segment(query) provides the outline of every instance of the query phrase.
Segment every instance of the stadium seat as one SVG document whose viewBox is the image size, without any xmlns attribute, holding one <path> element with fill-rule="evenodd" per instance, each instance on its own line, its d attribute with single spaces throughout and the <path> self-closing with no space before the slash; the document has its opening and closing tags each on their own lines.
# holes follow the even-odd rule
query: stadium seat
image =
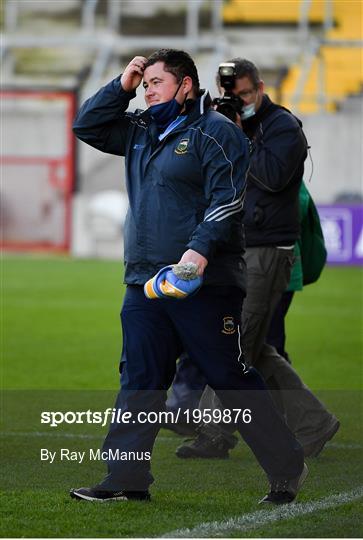
<svg viewBox="0 0 363 540">
<path fill-rule="evenodd" d="M 330 45 L 328 41 L 321 46 L 318 52 L 313 59 L 306 75 L 304 83 L 301 88 L 302 67 L 299 63 L 291 66 L 288 74 L 283 82 L 281 92 L 283 105 L 289 108 L 294 108 L 303 113 L 314 113 L 322 110 L 335 111 L 340 102 L 350 95 L 361 93 L 363 86 L 363 48 L 346 42 L 352 40 L 362 40 L 362 5 L 360 1 L 352 0 L 348 5 L 346 1 L 337 0 L 333 1 L 333 17 L 336 27 L 326 32 L 326 40 L 335 40 Z M 337 44 L 340 40 L 342 45 Z"/>
<path fill-rule="evenodd" d="M 298 24 L 302 5 L 302 0 L 277 0 L 272 3 L 270 0 L 230 0 L 224 4 L 223 13 L 223 19 L 226 24 L 242 23 L 251 24 Z M 312 23 L 322 23 L 324 15 L 324 1 L 320 0 L 313 0 L 309 10 L 309 21 Z"/>
</svg>

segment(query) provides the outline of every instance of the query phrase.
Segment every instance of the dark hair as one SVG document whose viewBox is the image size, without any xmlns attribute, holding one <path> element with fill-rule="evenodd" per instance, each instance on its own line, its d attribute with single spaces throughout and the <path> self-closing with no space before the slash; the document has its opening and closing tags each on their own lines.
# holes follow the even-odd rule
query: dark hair
<svg viewBox="0 0 363 540">
<path fill-rule="evenodd" d="M 236 67 L 236 77 L 237 79 L 245 77 L 249 78 L 255 88 L 256 88 L 261 80 L 259 70 L 255 64 L 248 60 L 238 57 L 231 60 L 231 62 L 235 63 Z"/>
<path fill-rule="evenodd" d="M 199 89 L 199 79 L 197 70 L 194 61 L 186 51 L 171 49 L 161 49 L 156 51 L 149 56 L 145 65 L 146 68 L 158 62 L 163 62 L 165 71 L 172 73 L 176 77 L 178 84 L 186 76 L 191 77 L 194 89 L 197 93 Z"/>
<path fill-rule="evenodd" d="M 255 89 L 261 81 L 259 70 L 255 64 L 248 60 L 240 57 L 237 57 L 227 61 L 235 64 L 236 68 L 236 79 L 240 79 L 247 76 L 252 83 Z M 219 76 L 217 73 L 217 84 L 219 85 L 220 81 L 219 80 Z"/>
</svg>

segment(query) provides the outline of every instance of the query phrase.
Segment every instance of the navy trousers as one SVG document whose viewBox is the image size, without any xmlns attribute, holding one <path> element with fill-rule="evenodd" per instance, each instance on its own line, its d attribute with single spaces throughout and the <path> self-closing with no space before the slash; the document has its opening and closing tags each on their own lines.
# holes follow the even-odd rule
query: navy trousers
<svg viewBox="0 0 363 540">
<path fill-rule="evenodd" d="M 116 408 L 132 413 L 133 422 L 129 423 L 112 423 L 102 450 L 111 453 L 117 450 L 139 456 L 151 451 L 159 429 L 159 424 L 137 421 L 137 414 L 162 411 L 165 407 L 166 393 L 174 378 L 176 361 L 184 350 L 203 374 L 220 399 L 225 409 L 251 409 L 251 423 L 244 423 L 240 417 L 237 428 L 268 476 L 275 478 L 293 478 L 299 475 L 303 466 L 303 455 L 301 447 L 277 411 L 261 377 L 254 368 L 246 370 L 243 360 L 240 319 L 242 310 L 243 294 L 237 287 L 204 287 L 195 295 L 184 300 L 168 299 L 149 300 L 145 297 L 141 286 L 128 286 L 121 314 L 123 334 L 123 349 L 120 366 L 121 376 L 121 388 L 116 401 Z M 113 459 L 108 459 L 108 474 L 96 488 L 108 490 L 146 490 L 153 480 L 148 459 Z"/>
<path fill-rule="evenodd" d="M 179 408 L 186 409 L 198 408 L 200 399 L 207 384 L 205 377 L 203 376 L 197 366 L 191 363 L 187 355 L 184 352 L 181 356 L 177 365 L 176 374 L 172 386 L 172 390 L 167 399 L 167 407 L 171 410 L 175 410 Z M 266 343 L 275 347 L 279 355 L 283 357 L 291 363 L 289 356 L 285 349 L 286 336 L 285 331 L 285 319 L 294 295 L 294 291 L 285 291 L 276 307 L 272 317 L 266 339 Z"/>
</svg>

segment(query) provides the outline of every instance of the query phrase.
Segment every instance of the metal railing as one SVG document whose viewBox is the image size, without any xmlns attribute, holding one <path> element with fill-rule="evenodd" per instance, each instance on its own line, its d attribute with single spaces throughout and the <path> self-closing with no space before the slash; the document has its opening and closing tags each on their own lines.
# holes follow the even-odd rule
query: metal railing
<svg viewBox="0 0 363 540">
<path fill-rule="evenodd" d="M 204 0 L 187 0 L 185 4 L 186 10 L 186 33 L 182 36 L 126 36 L 120 35 L 117 31 L 122 13 L 122 3 L 118 0 L 108 0 L 107 6 L 106 27 L 102 29 L 96 28 L 96 12 L 99 0 L 85 0 L 81 6 L 81 24 L 79 29 L 75 32 L 66 36 L 58 35 L 41 35 L 20 33 L 16 31 L 22 4 L 17 0 L 11 0 L 5 4 L 5 33 L 0 34 L 0 51 L 4 74 L 8 79 L 13 75 L 14 64 L 12 52 L 17 49 L 32 48 L 72 48 L 85 50 L 94 54 L 94 60 L 84 87 L 84 92 L 90 94 L 98 88 L 101 80 L 113 56 L 123 54 L 128 51 L 154 49 L 165 47 L 176 48 L 186 48 L 193 53 L 203 49 L 209 50 L 218 59 L 224 55 L 227 49 L 227 43 L 221 32 L 222 24 L 221 16 L 223 0 L 210 0 L 209 4 L 212 11 L 212 20 L 211 35 L 199 35 L 199 27 L 200 11 Z"/>
</svg>

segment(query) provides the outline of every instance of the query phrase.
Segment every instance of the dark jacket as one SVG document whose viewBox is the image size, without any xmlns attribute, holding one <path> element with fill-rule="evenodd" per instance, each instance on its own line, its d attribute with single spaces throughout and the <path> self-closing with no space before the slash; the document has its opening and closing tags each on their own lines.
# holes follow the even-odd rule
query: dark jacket
<svg viewBox="0 0 363 540">
<path fill-rule="evenodd" d="M 188 248 L 195 250 L 207 258 L 209 263 L 205 272 L 205 284 L 222 285 L 234 285 L 244 288 L 242 210 L 245 188 L 245 178 L 249 160 L 246 139 L 240 129 L 222 115 L 210 109 L 210 97 L 206 92 L 195 101 L 189 104 L 189 111 L 184 121 L 160 142 L 157 128 L 148 111 L 125 112 L 135 93 L 126 93 L 121 86 L 119 77 L 101 89 L 83 104 L 74 122 L 74 132 L 79 139 L 104 152 L 126 156 L 126 179 L 130 205 L 125 224 L 125 282 L 129 284 L 143 284 L 163 266 L 177 262 Z"/>
<path fill-rule="evenodd" d="M 299 220 L 299 191 L 304 171 L 304 164 L 307 154 L 307 142 L 303 132 L 301 123 L 287 110 L 271 102 L 267 95 L 264 95 L 262 103 L 256 114 L 242 123 L 245 132 L 252 142 L 254 149 L 251 156 L 243 221 L 245 227 L 246 241 L 246 246 L 282 246 L 293 245 L 298 238 L 300 229 Z"/>
</svg>

